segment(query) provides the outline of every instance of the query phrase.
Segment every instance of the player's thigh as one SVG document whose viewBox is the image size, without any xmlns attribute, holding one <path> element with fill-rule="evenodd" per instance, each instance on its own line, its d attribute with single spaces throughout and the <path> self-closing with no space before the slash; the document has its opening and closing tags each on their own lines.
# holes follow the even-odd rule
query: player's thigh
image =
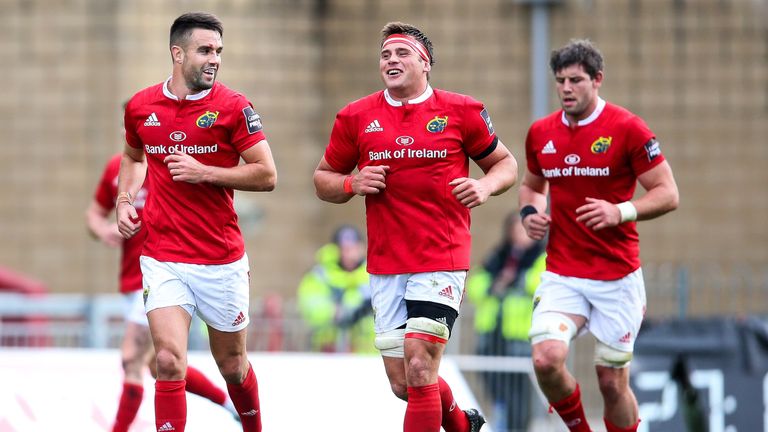
<svg viewBox="0 0 768 432">
<path fill-rule="evenodd" d="M 370 274 L 371 301 L 374 312 L 375 332 L 379 334 L 400 328 L 405 325 L 408 316 L 405 301 L 405 293 L 406 285 L 411 274 L 383 275 Z"/>
<path fill-rule="evenodd" d="M 238 332 L 247 328 L 249 322 L 249 295 L 250 289 L 248 256 L 244 255 L 241 259 L 231 263 L 219 265 L 193 265 L 189 266 L 188 283 L 196 298 L 197 313 L 208 326 L 223 332 Z"/>
<path fill-rule="evenodd" d="M 553 312 L 561 313 L 567 316 L 576 322 L 583 324 L 583 318 L 589 317 L 590 311 L 590 306 L 588 301 L 583 294 L 583 279 L 563 276 L 545 270 L 541 277 L 541 282 L 534 293 L 532 322 L 535 323 L 540 315 Z M 578 320 L 577 317 L 584 317 Z M 577 329 L 582 326 L 577 325 Z"/>
<path fill-rule="evenodd" d="M 641 268 L 623 278 L 613 281 L 597 281 L 590 290 L 589 299 L 593 307 L 588 326 L 590 331 L 596 338 L 612 348 L 624 352 L 633 352 L 634 344 L 644 316 L 646 307 L 646 296 Z"/>
<path fill-rule="evenodd" d="M 142 280 L 143 286 L 143 300 L 146 314 L 156 309 L 177 306 L 183 307 L 191 317 L 195 309 L 195 298 L 184 276 L 188 264 L 159 261 L 147 256 L 140 256 L 140 263 L 143 276 Z"/>
<path fill-rule="evenodd" d="M 171 306 L 154 309 L 147 314 L 153 341 L 159 355 L 169 352 L 179 359 L 185 359 L 187 350 L 188 336 L 191 320 L 191 316 L 188 311 L 180 306 Z"/>
</svg>

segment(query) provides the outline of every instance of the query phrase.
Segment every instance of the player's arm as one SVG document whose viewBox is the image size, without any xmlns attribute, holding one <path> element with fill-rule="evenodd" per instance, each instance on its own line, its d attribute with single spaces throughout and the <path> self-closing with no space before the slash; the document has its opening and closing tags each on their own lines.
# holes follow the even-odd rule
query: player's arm
<svg viewBox="0 0 768 432">
<path fill-rule="evenodd" d="M 111 247 L 115 247 L 121 244 L 122 237 L 117 228 L 117 224 L 109 218 L 112 209 L 105 208 L 94 199 L 93 199 L 86 211 L 86 219 L 87 227 L 91 235 L 105 244 Z"/>
<path fill-rule="evenodd" d="M 321 200 L 333 203 L 344 203 L 348 201 L 355 195 L 378 194 L 386 188 L 385 180 L 389 166 L 382 165 L 376 166 L 366 166 L 355 174 L 345 173 L 341 173 L 336 170 L 322 157 L 314 173 L 313 178 L 317 195 Z"/>
<path fill-rule="evenodd" d="M 486 202 L 489 197 L 501 194 L 510 188 L 517 181 L 518 169 L 517 163 L 512 153 L 498 140 L 496 148 L 487 156 L 474 162 L 482 169 L 485 175 L 478 179 L 466 178 L 457 178 L 450 181 L 448 185 L 453 186 L 452 194 L 465 206 L 471 208 L 478 206 Z"/>
<path fill-rule="evenodd" d="M 133 206 L 133 201 L 143 184 L 146 176 L 147 162 L 142 148 L 135 148 L 126 143 L 124 152 L 121 159 L 121 163 L 118 178 L 118 193 L 116 203 L 116 214 L 118 230 L 125 239 L 130 238 L 140 230 L 141 226 L 136 210 Z"/>
<path fill-rule="evenodd" d="M 578 221 L 595 230 L 616 226 L 629 221 L 653 219 L 677 208 L 679 201 L 679 193 L 669 164 L 665 161 L 638 176 L 638 181 L 646 192 L 636 200 L 619 203 L 612 203 L 587 196 L 585 204 L 576 209 Z"/>
<path fill-rule="evenodd" d="M 174 181 L 181 181 L 193 184 L 208 183 L 222 187 L 246 191 L 271 191 L 275 188 L 277 177 L 276 168 L 269 145 L 266 140 L 262 140 L 240 154 L 245 163 L 232 167 L 224 167 L 205 165 L 190 155 L 180 152 L 176 152 L 164 158 L 164 162 Z"/>
<path fill-rule="evenodd" d="M 536 240 L 542 240 L 546 234 L 551 220 L 550 216 L 546 213 L 547 205 L 547 197 L 549 186 L 546 178 L 539 176 L 527 171 L 524 176 L 519 191 L 518 203 L 521 210 L 521 217 L 522 223 L 529 237 Z"/>
<path fill-rule="evenodd" d="M 637 212 L 637 220 L 647 220 L 655 218 L 678 208 L 679 202 L 679 192 L 670 166 L 666 160 L 655 167 L 638 176 L 638 181 L 647 192 L 632 202 Z"/>
</svg>

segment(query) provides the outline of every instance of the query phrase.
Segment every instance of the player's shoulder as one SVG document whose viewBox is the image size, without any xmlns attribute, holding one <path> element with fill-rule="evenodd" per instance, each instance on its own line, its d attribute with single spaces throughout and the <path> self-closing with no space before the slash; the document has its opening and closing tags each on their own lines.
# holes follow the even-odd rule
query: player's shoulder
<svg viewBox="0 0 768 432">
<path fill-rule="evenodd" d="M 531 124 L 530 129 L 533 132 L 541 130 L 545 130 L 552 129 L 562 122 L 563 110 L 558 110 L 536 120 Z"/>
<path fill-rule="evenodd" d="M 338 114 L 341 116 L 346 116 L 353 117 L 361 113 L 369 111 L 373 109 L 379 109 L 386 103 L 383 90 L 381 90 L 350 102 L 341 109 Z"/>
<path fill-rule="evenodd" d="M 439 104 L 454 106 L 483 106 L 483 103 L 471 96 L 464 94 L 441 89 L 433 89 L 435 99 Z"/>
<path fill-rule="evenodd" d="M 146 104 L 163 97 L 163 82 L 150 86 L 140 90 L 133 95 L 128 101 L 126 105 L 126 110 L 133 106 L 141 105 Z"/>
<path fill-rule="evenodd" d="M 622 106 L 608 102 L 605 103 L 604 113 L 609 116 L 610 116 L 613 122 L 632 123 L 638 122 L 643 123 L 642 118 L 628 109 Z"/>
</svg>

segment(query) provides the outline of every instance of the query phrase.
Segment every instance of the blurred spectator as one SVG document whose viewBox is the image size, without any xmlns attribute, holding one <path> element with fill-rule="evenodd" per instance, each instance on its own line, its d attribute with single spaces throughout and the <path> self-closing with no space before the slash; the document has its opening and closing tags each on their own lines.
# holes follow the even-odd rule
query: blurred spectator
<svg viewBox="0 0 768 432">
<path fill-rule="evenodd" d="M 545 268 L 545 256 L 542 242 L 528 238 L 516 213 L 511 213 L 505 218 L 501 242 L 491 252 L 481 269 L 471 275 L 467 284 L 467 296 L 476 307 L 475 328 L 478 335 L 477 353 L 481 355 L 502 356 L 530 356 L 531 350 L 528 338 L 532 312 L 532 296 L 539 282 L 541 273 Z M 495 420 L 494 429 L 500 431 L 525 431 L 530 417 L 531 384 L 527 374 L 488 372 L 482 375 L 494 402 Z"/>
<path fill-rule="evenodd" d="M 303 277 L 298 289 L 298 300 L 300 313 L 308 326 L 312 329 L 312 346 L 314 350 L 328 352 L 374 352 L 373 340 L 374 336 L 372 311 L 370 298 L 369 276 L 366 270 L 365 251 L 365 243 L 357 228 L 344 224 L 334 232 L 332 242 L 324 245 L 316 252 L 316 265 Z"/>
</svg>

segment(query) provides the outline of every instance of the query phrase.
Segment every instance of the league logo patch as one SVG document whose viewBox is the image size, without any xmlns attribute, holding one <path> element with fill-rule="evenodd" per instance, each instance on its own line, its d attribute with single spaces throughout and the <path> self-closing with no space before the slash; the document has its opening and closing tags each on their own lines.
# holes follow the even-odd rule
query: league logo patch
<svg viewBox="0 0 768 432">
<path fill-rule="evenodd" d="M 214 113 L 215 112 L 206 111 L 205 113 L 198 117 L 196 121 L 196 125 L 201 128 L 210 128 L 214 124 L 218 117 L 219 113 L 218 111 Z"/>
<path fill-rule="evenodd" d="M 493 135 L 495 133 L 493 125 L 489 115 L 486 109 L 484 108 L 481 112 L 480 114 L 483 119 L 485 122 L 488 129 L 489 135 Z"/>
<path fill-rule="evenodd" d="M 612 137 L 603 137 L 601 136 L 591 144 L 591 153 L 596 154 L 606 153 L 610 146 L 612 141 Z"/>
<path fill-rule="evenodd" d="M 242 109 L 245 118 L 247 129 L 249 134 L 253 134 L 262 130 L 263 127 L 261 121 L 260 116 L 254 111 L 252 107 L 248 106 Z"/>
<path fill-rule="evenodd" d="M 143 301 L 143 302 L 145 306 L 148 298 L 149 292 L 150 289 L 148 285 L 146 286 L 145 286 L 142 293 Z"/>
<path fill-rule="evenodd" d="M 431 120 L 427 123 L 426 128 L 429 132 L 434 133 L 442 133 L 445 129 L 448 123 L 448 116 L 443 117 L 435 116 L 435 118 Z"/>
<path fill-rule="evenodd" d="M 661 155 L 661 151 L 659 143 L 655 138 L 651 138 L 644 146 L 645 150 L 647 154 L 648 161 L 651 162 L 657 157 Z"/>
</svg>

